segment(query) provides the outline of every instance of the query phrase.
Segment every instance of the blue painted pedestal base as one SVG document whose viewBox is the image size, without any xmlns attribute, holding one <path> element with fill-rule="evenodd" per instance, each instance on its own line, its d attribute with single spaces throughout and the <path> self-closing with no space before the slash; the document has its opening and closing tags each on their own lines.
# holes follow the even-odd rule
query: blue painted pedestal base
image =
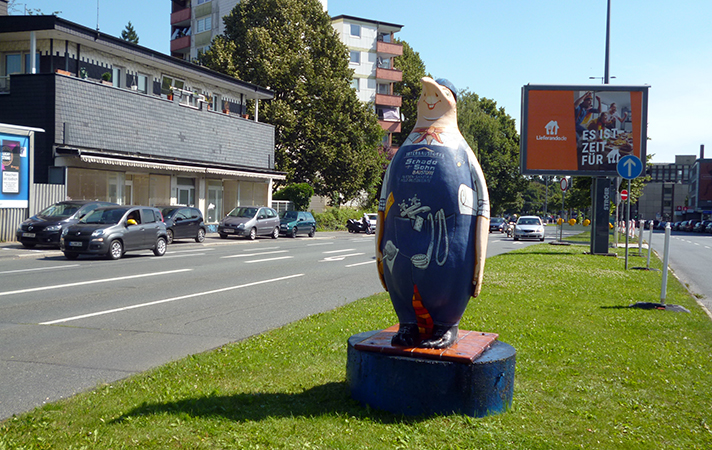
<svg viewBox="0 0 712 450">
<path fill-rule="evenodd" d="M 512 405 L 516 351 L 511 345 L 495 340 L 489 349 L 471 363 L 466 363 L 391 355 L 380 352 L 359 350 L 354 347 L 379 331 L 370 331 L 351 336 L 348 341 L 347 377 L 353 399 L 373 408 L 399 414 L 409 415 L 462 414 L 474 417 L 482 417 L 504 412 Z"/>
</svg>

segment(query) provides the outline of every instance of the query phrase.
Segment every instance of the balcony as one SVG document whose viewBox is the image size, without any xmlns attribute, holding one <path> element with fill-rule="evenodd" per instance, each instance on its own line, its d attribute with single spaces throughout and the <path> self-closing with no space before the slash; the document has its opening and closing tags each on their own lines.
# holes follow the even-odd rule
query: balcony
<svg viewBox="0 0 712 450">
<path fill-rule="evenodd" d="M 185 8 L 185 9 L 172 13 L 171 16 L 170 22 L 172 26 L 177 26 L 184 25 L 188 26 L 191 18 L 191 8 Z"/>
<path fill-rule="evenodd" d="M 379 120 L 379 123 L 383 130 L 384 130 L 390 133 L 399 133 L 401 130 L 401 122 L 397 121 L 398 122 L 391 121 Z"/>
<path fill-rule="evenodd" d="M 396 69 L 392 69 L 376 68 L 376 79 L 380 81 L 401 82 L 403 76 L 402 71 Z"/>
<path fill-rule="evenodd" d="M 381 41 L 377 41 L 377 53 L 382 54 L 386 54 L 392 56 L 401 56 L 403 53 L 403 48 L 402 44 L 390 43 Z"/>
<path fill-rule="evenodd" d="M 178 38 L 171 41 L 171 49 L 170 47 L 171 52 L 179 52 L 190 49 L 191 38 L 188 34 L 187 36 L 183 36 Z"/>
<path fill-rule="evenodd" d="M 397 107 L 401 107 L 402 103 L 402 96 L 396 95 L 376 94 L 375 104 L 378 105 Z"/>
</svg>

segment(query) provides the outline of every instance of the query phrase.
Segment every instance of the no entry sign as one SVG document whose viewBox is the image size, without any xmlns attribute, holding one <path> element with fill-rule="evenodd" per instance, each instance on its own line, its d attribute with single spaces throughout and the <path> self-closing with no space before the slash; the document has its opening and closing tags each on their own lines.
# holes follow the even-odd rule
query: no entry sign
<svg viewBox="0 0 712 450">
<path fill-rule="evenodd" d="M 626 201 L 628 198 L 628 191 L 626 190 L 622 190 L 620 194 L 621 199 L 622 201 Z"/>
</svg>

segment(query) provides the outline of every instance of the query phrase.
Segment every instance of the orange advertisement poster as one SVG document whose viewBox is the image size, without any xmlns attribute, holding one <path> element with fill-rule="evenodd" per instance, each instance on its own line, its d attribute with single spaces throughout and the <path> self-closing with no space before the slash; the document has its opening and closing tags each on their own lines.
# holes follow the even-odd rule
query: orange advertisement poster
<svg viewBox="0 0 712 450">
<path fill-rule="evenodd" d="M 553 87 L 549 89 L 525 89 L 522 146 L 522 174 L 552 174 L 617 175 L 617 164 L 621 157 L 632 154 L 644 160 L 644 141 L 645 129 L 643 125 L 646 114 L 647 86 L 633 90 L 629 87 L 583 86 L 564 89 Z"/>
</svg>

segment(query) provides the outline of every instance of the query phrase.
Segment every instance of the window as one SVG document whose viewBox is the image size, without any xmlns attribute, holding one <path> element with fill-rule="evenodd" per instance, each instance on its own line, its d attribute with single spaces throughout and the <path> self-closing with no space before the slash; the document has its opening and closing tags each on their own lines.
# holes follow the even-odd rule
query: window
<svg viewBox="0 0 712 450">
<path fill-rule="evenodd" d="M 212 18 L 211 16 L 207 16 L 207 17 L 200 19 L 197 20 L 197 32 L 200 33 L 202 32 L 211 30 Z"/>
<path fill-rule="evenodd" d="M 377 93 L 379 94 L 390 95 L 390 85 L 388 84 L 379 83 L 377 86 Z"/>
<path fill-rule="evenodd" d="M 351 85 L 352 89 L 353 89 L 358 92 L 359 90 L 359 80 L 358 78 L 354 78 L 353 80 L 352 78 Z"/>
<path fill-rule="evenodd" d="M 379 33 L 377 40 L 380 41 L 387 43 L 390 43 L 391 41 L 391 34 L 389 33 Z"/>
<path fill-rule="evenodd" d="M 184 81 L 178 79 L 172 78 L 174 77 L 164 75 L 162 79 L 161 88 L 161 93 L 167 95 L 172 95 L 173 93 L 171 88 L 184 89 L 185 85 Z"/>
<path fill-rule="evenodd" d="M 193 206 L 195 203 L 195 188 L 194 179 L 190 178 L 178 177 L 177 180 L 177 197 L 178 203 L 182 205 Z"/>
<path fill-rule="evenodd" d="M 141 210 L 142 213 L 143 223 L 152 223 L 157 221 L 157 218 L 155 217 L 154 210 L 152 209 L 145 208 Z"/>
<path fill-rule="evenodd" d="M 350 54 L 350 62 L 356 64 L 360 64 L 361 54 L 359 51 L 351 51 Z"/>
<path fill-rule="evenodd" d="M 112 69 L 112 78 L 113 86 L 117 87 L 121 87 L 125 85 L 124 80 L 125 72 L 124 68 L 118 66 L 114 66 Z"/>
<path fill-rule="evenodd" d="M 148 93 L 148 76 L 143 74 L 138 74 L 137 77 L 137 90 L 145 94 Z"/>
<path fill-rule="evenodd" d="M 31 58 L 29 53 L 24 55 L 25 63 L 25 73 L 30 74 L 28 73 L 32 73 L 31 70 Z M 35 58 L 35 67 L 36 73 L 39 73 L 40 63 L 39 53 L 36 53 Z"/>
<path fill-rule="evenodd" d="M 212 1 L 210 0 L 197 0 L 197 4 L 199 5 L 205 3 L 209 2 L 207 1 Z"/>
<path fill-rule="evenodd" d="M 350 27 L 350 35 L 354 37 L 361 37 L 361 26 L 356 24 L 351 24 Z"/>
<path fill-rule="evenodd" d="M 5 56 L 5 75 L 9 75 L 17 73 L 22 73 L 21 54 L 9 54 Z"/>
</svg>

